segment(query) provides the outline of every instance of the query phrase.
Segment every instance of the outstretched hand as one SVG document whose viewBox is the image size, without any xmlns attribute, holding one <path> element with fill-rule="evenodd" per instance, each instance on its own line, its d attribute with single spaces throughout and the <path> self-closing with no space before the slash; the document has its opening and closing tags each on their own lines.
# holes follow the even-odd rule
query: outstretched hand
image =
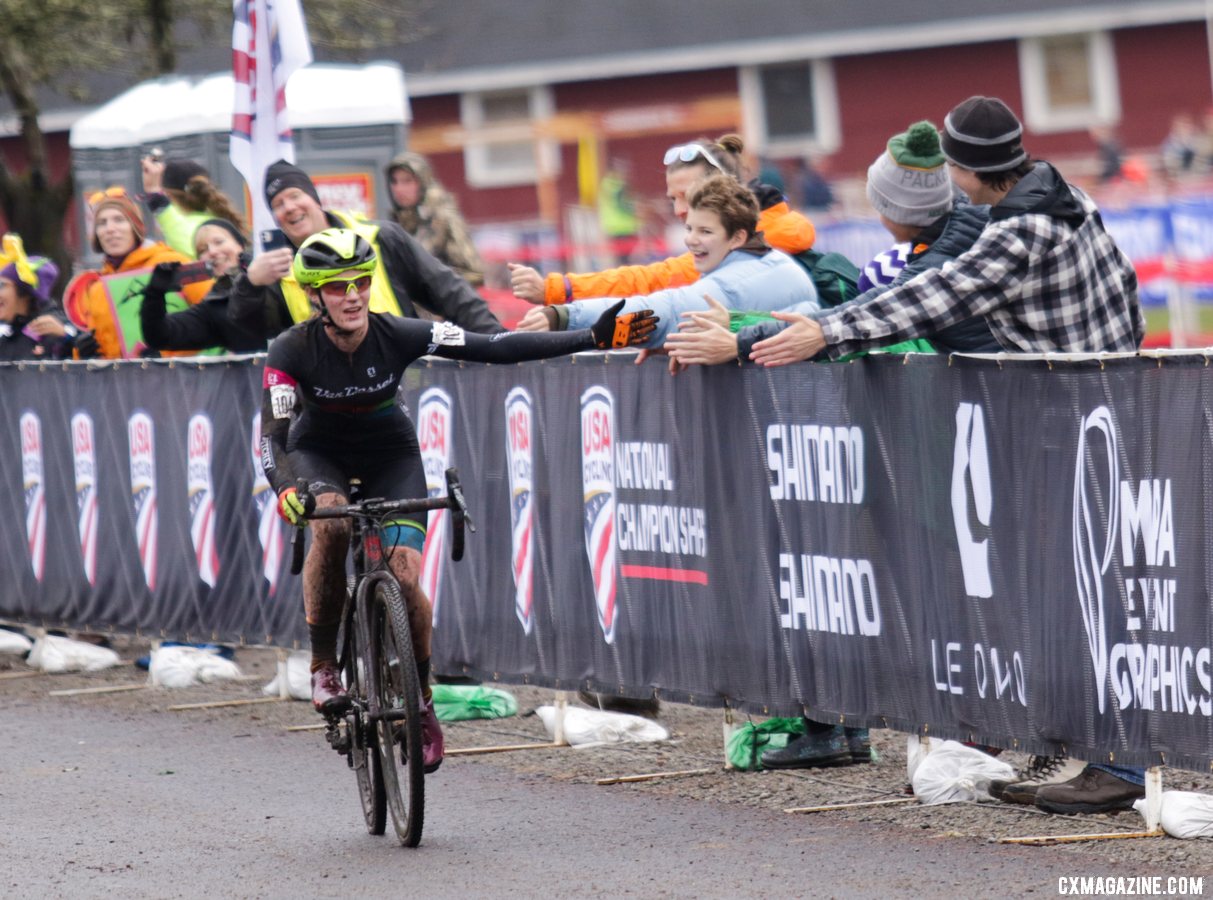
<svg viewBox="0 0 1213 900">
<path fill-rule="evenodd" d="M 736 336 L 729 328 L 729 312 L 720 302 L 705 293 L 704 298 L 708 304 L 708 309 L 683 312 L 679 331 L 668 335 L 664 347 L 671 357 L 670 372 L 674 374 L 692 364 L 709 365 L 729 362 L 738 356 L 738 341 Z"/>
<path fill-rule="evenodd" d="M 651 309 L 619 314 L 625 304 L 625 300 L 620 300 L 605 311 L 591 328 L 595 346 L 602 350 L 621 349 L 646 341 L 656 328 L 658 320 Z"/>
<path fill-rule="evenodd" d="M 773 312 L 774 318 L 787 322 L 788 327 L 776 335 L 755 344 L 749 358 L 756 364 L 769 367 L 778 366 L 811 359 L 826 346 L 822 328 L 816 320 L 799 313 Z"/>
<path fill-rule="evenodd" d="M 516 297 L 536 304 L 544 302 L 544 279 L 536 269 L 518 263 L 506 263 L 509 271 L 512 291 Z"/>
</svg>

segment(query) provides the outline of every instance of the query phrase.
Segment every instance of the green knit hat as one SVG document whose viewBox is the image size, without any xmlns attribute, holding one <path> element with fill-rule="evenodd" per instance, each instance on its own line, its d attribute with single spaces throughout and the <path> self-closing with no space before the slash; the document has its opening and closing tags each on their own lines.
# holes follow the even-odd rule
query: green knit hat
<svg viewBox="0 0 1213 900">
<path fill-rule="evenodd" d="M 930 121 L 920 121 L 890 139 L 885 152 L 880 155 L 868 170 L 867 195 L 874 209 L 892 221 L 904 225 L 928 225 L 950 211 L 953 197 L 952 186 L 946 170 L 938 130 Z"/>
</svg>

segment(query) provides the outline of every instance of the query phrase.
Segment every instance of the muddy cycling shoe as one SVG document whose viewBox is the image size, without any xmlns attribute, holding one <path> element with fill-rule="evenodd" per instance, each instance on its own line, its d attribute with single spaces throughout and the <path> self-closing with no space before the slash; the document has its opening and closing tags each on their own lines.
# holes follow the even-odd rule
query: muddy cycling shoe
<svg viewBox="0 0 1213 900">
<path fill-rule="evenodd" d="M 326 663 L 311 674 L 312 700 L 315 709 L 322 714 L 327 715 L 339 714 L 349 708 L 351 701 L 341 681 L 340 673 L 335 663 Z"/>
<path fill-rule="evenodd" d="M 423 750 L 422 754 L 424 771 L 428 774 L 432 773 L 438 769 L 444 757 L 444 736 L 431 698 L 423 703 L 421 718 L 421 726 Z"/>
</svg>

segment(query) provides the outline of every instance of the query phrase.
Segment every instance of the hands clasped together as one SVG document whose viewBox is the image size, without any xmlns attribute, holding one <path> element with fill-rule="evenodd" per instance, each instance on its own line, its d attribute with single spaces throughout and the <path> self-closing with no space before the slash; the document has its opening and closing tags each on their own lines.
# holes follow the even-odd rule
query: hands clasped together
<svg viewBox="0 0 1213 900">
<path fill-rule="evenodd" d="M 739 350 L 737 335 L 730 330 L 729 312 L 721 303 L 708 295 L 703 295 L 709 309 L 683 312 L 679 331 L 668 336 L 663 349 L 670 357 L 670 370 L 672 374 L 692 364 L 712 365 L 737 359 Z M 787 327 L 778 334 L 754 344 L 749 360 L 759 366 L 778 366 L 810 359 L 824 348 L 825 343 L 820 324 L 801 313 L 771 312 L 773 319 L 789 323 Z"/>
</svg>

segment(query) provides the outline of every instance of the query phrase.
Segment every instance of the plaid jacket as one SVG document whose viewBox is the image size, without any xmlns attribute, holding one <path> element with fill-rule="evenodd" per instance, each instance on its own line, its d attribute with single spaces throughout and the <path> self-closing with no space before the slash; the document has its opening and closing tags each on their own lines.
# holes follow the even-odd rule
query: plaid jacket
<svg viewBox="0 0 1213 900">
<path fill-rule="evenodd" d="M 971 316 L 985 315 L 996 340 L 1008 351 L 1031 352 L 1135 351 L 1144 337 L 1144 321 L 1138 302 L 1136 272 L 1105 229 L 1094 202 L 1079 190 L 1070 186 L 1076 215 L 1064 216 L 1028 211 L 991 221 L 969 251 L 938 269 L 929 271 L 862 304 L 844 306 L 818 317 L 827 342 L 826 353 L 833 358 L 927 334 Z M 1060 177 L 1049 166 L 1043 177 Z"/>
</svg>

